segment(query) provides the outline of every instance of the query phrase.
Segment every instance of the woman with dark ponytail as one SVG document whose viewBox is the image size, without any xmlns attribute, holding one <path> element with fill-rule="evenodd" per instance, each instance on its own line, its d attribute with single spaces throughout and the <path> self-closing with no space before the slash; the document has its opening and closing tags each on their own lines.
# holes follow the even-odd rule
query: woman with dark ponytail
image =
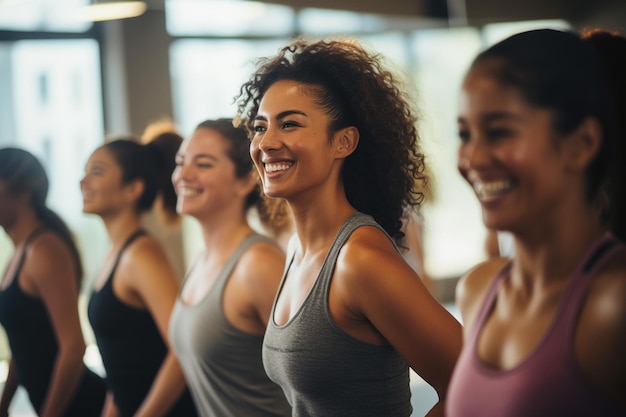
<svg viewBox="0 0 626 417">
<path fill-rule="evenodd" d="M 626 261 L 625 194 L 626 138 L 626 37 L 600 30 L 583 34 L 550 30 L 536 30 L 515 35 L 482 52 L 472 64 L 463 82 L 459 119 L 458 169 L 474 190 L 481 205 L 487 228 L 512 233 L 516 252 L 511 260 L 490 260 L 472 269 L 458 284 L 456 297 L 465 323 L 465 343 L 449 389 L 447 407 L 448 417 L 483 416 L 533 417 L 626 416 Z"/>
<path fill-rule="evenodd" d="M 156 239 L 142 229 L 141 214 L 151 209 L 157 195 L 163 191 L 159 189 L 159 169 L 163 168 L 150 145 L 142 145 L 129 138 L 110 141 L 94 151 L 87 162 L 85 175 L 81 182 L 84 212 L 98 215 L 103 221 L 111 242 L 111 249 L 96 280 L 88 308 L 88 313 L 106 373 L 106 380 L 109 392 L 102 417 L 159 416 L 185 417 L 196 415 L 182 372 L 168 342 L 168 323 L 179 289 L 177 277 L 164 251 Z M 162 183 L 172 188 L 170 181 Z"/>
<path fill-rule="evenodd" d="M 289 417 L 293 414 L 280 387 L 268 378 L 262 364 L 262 344 L 272 305 L 284 266 L 285 256 L 278 244 L 270 238 L 256 232 L 248 222 L 248 213 L 256 208 L 263 226 L 275 233 L 279 231 L 282 218 L 276 216 L 278 207 L 267 207 L 260 191 L 258 180 L 249 152 L 249 142 L 245 129 L 234 127 L 231 119 L 205 120 L 199 124 L 189 139 L 185 140 L 178 151 L 172 180 L 177 191 L 179 212 L 199 220 L 205 248 L 188 272 L 170 322 L 170 333 L 173 347 L 183 368 L 199 414 L 203 416 Z"/>
<path fill-rule="evenodd" d="M 31 154 L 18 148 L 2 148 L 0 152 L 0 224 L 13 243 L 15 250 L 0 284 L 0 321 L 6 331 L 11 351 L 8 374 L 0 402 L 0 416 L 8 416 L 8 408 L 19 384 L 24 387 L 37 414 L 46 417 L 58 416 L 95 417 L 100 415 L 105 397 L 104 381 L 83 364 L 85 345 L 78 314 L 78 296 L 81 284 L 82 268 L 79 253 L 69 230 L 61 218 L 46 206 L 48 179 L 42 164 Z"/>
</svg>

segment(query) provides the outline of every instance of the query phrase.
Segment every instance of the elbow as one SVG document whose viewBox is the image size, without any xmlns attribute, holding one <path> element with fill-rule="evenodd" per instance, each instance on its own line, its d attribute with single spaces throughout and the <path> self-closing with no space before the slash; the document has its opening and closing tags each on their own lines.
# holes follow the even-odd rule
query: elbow
<svg viewBox="0 0 626 417">
<path fill-rule="evenodd" d="M 59 344 L 58 356 L 67 358 L 70 361 L 76 363 L 82 363 L 86 350 L 86 346 L 84 340 L 80 339 L 75 340 L 69 340 Z"/>
</svg>

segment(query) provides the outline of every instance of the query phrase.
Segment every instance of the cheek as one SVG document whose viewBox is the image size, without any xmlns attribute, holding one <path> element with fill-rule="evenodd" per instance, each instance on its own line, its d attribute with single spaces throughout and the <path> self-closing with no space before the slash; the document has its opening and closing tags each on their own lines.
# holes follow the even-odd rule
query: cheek
<svg viewBox="0 0 626 417">
<path fill-rule="evenodd" d="M 171 178 L 172 183 L 175 188 L 177 184 L 180 180 L 181 174 L 181 168 L 178 166 L 177 166 L 172 173 Z"/>
<path fill-rule="evenodd" d="M 258 147 L 259 141 L 259 139 L 255 137 L 250 141 L 249 150 L 249 152 L 252 159 L 254 160 L 259 151 L 259 145 Z"/>
<path fill-rule="evenodd" d="M 253 138 L 250 143 L 249 149 L 249 153 L 254 165 L 259 172 L 262 168 L 262 164 L 259 158 L 260 158 L 259 140 Z"/>
</svg>

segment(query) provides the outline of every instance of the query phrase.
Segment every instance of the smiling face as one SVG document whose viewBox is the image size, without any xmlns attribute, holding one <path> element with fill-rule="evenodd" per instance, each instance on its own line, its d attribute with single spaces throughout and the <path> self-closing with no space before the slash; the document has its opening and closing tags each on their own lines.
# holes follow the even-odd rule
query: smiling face
<svg viewBox="0 0 626 417">
<path fill-rule="evenodd" d="M 473 188 L 481 204 L 485 225 L 490 228 L 509 230 L 527 227 L 535 220 L 556 213 L 565 200 L 564 193 L 570 189 L 566 166 L 566 159 L 561 145 L 566 138 L 557 136 L 552 127 L 553 115 L 551 111 L 531 106 L 525 102 L 514 88 L 502 86 L 490 75 L 487 64 L 481 64 L 471 70 L 465 80 L 462 88 L 458 124 L 461 141 L 458 152 L 458 167 L 461 174 Z"/>
<path fill-rule="evenodd" d="M 200 220 L 211 217 L 215 219 L 216 213 L 240 213 L 244 216 L 244 202 L 247 195 L 253 190 L 255 183 L 251 173 L 241 178 L 237 178 L 235 164 L 228 154 L 231 144 L 218 130 L 200 127 L 193 134 L 189 139 L 183 142 L 176 156 L 176 167 L 172 175 L 172 180 L 178 197 L 177 204 L 177 211 L 181 214 L 190 215 Z"/>
<path fill-rule="evenodd" d="M 315 97 L 311 88 L 300 83 L 284 80 L 275 83 L 269 88 L 261 100 L 254 124 L 254 134 L 250 147 L 250 152 L 261 179 L 266 194 L 271 197 L 278 197 L 290 200 L 304 192 L 311 191 L 316 195 L 316 191 L 321 187 L 337 185 L 337 180 L 332 184 L 333 172 L 338 177 L 342 156 L 337 153 L 337 137 L 342 131 L 335 132 L 333 138 L 329 138 L 330 117 L 315 102 Z"/>
<path fill-rule="evenodd" d="M 134 204 L 126 199 L 124 190 L 128 186 L 122 185 L 122 171 L 113 155 L 110 151 L 103 147 L 98 149 L 92 153 L 86 165 L 85 171 L 85 175 L 80 183 L 83 200 L 83 212 L 103 216 L 108 216 L 120 210 L 128 204 Z"/>
</svg>

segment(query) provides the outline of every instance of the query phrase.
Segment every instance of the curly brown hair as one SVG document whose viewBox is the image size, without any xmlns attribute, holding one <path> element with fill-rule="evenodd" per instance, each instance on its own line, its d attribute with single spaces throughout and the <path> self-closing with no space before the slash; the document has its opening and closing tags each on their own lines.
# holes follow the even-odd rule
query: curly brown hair
<svg viewBox="0 0 626 417">
<path fill-rule="evenodd" d="M 328 114 L 331 120 L 329 135 L 345 127 L 354 126 L 359 130 L 360 138 L 357 150 L 346 159 L 342 168 L 342 176 L 348 201 L 358 210 L 372 216 L 400 246 L 404 236 L 402 229 L 403 214 L 407 207 L 419 206 L 424 197 L 423 191 L 427 181 L 424 158 L 420 150 L 417 128 L 417 115 L 399 77 L 383 66 L 381 55 L 368 51 L 355 41 L 342 39 L 310 41 L 299 38 L 282 48 L 276 56 L 260 58 L 257 62 L 257 68 L 248 81 L 244 83 L 235 99 L 238 106 L 237 116 L 252 137 L 254 120 L 263 96 L 274 83 L 281 80 L 289 80 L 307 85 L 316 97 L 316 104 Z"/>
</svg>

